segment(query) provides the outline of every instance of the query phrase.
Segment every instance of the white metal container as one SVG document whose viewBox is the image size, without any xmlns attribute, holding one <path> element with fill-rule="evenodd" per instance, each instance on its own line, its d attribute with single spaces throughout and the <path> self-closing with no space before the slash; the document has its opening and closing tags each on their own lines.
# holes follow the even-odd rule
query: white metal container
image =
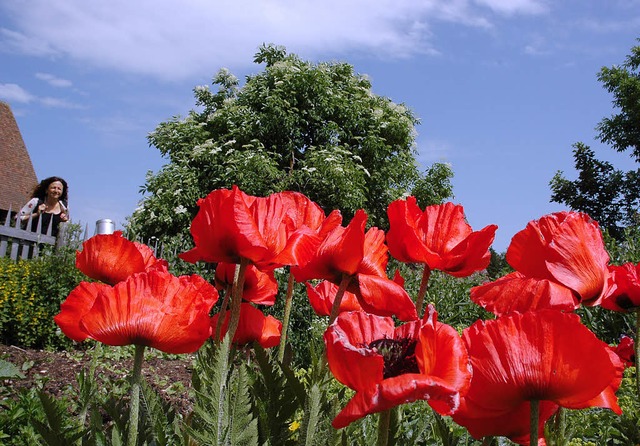
<svg viewBox="0 0 640 446">
<path fill-rule="evenodd" d="M 101 219 L 96 221 L 96 226 L 95 235 L 104 234 L 113 234 L 115 230 L 115 223 L 110 219 Z"/>
</svg>

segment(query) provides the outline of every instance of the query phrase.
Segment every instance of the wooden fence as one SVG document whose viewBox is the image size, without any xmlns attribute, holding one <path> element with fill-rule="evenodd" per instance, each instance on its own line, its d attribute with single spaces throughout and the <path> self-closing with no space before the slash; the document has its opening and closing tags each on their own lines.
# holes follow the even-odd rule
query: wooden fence
<svg viewBox="0 0 640 446">
<path fill-rule="evenodd" d="M 13 260 L 37 258 L 40 254 L 41 249 L 46 245 L 57 246 L 62 246 L 66 240 L 65 235 L 66 223 L 61 223 L 59 228 L 58 237 L 51 235 L 52 231 L 52 219 L 44 234 L 42 233 L 41 220 L 38 220 L 35 232 L 27 229 L 22 229 L 21 221 L 12 217 L 11 209 L 10 208 L 3 225 L 0 226 L 0 258 L 8 257 Z M 26 222 L 26 228 L 31 228 L 33 216 L 32 214 Z"/>
<path fill-rule="evenodd" d="M 60 223 L 58 237 L 52 236 L 52 222 L 43 234 L 39 219 L 35 232 L 21 227 L 31 228 L 33 216 L 30 216 L 25 225 L 15 218 L 9 209 L 5 222 L 0 225 L 0 258 L 8 257 L 13 260 L 38 258 L 45 244 L 56 248 L 64 246 L 72 246 L 76 249 L 80 249 L 80 245 L 89 237 L 89 229 L 87 224 L 82 234 L 69 230 L 69 223 Z M 190 245 L 183 249 L 179 249 L 175 247 L 171 250 L 166 250 L 163 241 L 154 236 L 145 241 L 133 235 L 132 240 L 145 244 L 153 250 L 155 256 L 160 258 L 164 254 L 176 259 L 178 253 L 190 249 Z M 129 235 L 125 229 L 125 238 Z"/>
</svg>

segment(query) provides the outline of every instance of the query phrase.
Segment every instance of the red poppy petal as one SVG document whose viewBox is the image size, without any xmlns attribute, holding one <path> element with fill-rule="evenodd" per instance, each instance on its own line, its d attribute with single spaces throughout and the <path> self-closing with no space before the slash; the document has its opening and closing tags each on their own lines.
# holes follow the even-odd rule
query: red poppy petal
<svg viewBox="0 0 640 446">
<path fill-rule="evenodd" d="M 433 305 L 429 305 L 420 328 L 416 350 L 416 357 L 421 373 L 430 376 L 441 381 L 442 385 L 463 395 L 467 393 L 471 379 L 471 373 L 468 355 L 462 339 L 456 330 L 450 326 L 437 321 L 437 313 Z M 451 406 L 448 401 L 433 400 L 429 403 L 439 414 L 448 415 L 456 408 Z"/>
<path fill-rule="evenodd" d="M 418 223 L 424 234 L 424 243 L 427 248 L 426 259 L 426 263 L 433 269 L 437 267 L 431 265 L 439 264 L 442 258 L 469 236 L 473 232 L 470 226 L 466 221 L 464 215 L 464 211 L 462 206 L 449 202 L 439 205 L 428 206 L 423 213 Z"/>
<path fill-rule="evenodd" d="M 576 405 L 596 397 L 616 379 L 617 370 L 611 359 L 608 346 L 601 341 L 581 323 L 577 315 L 551 310 L 542 310 L 535 312 L 503 316 L 495 320 L 477 322 L 464 331 L 464 339 L 468 349 L 473 369 L 472 385 L 466 398 L 489 411 L 502 410 L 515 407 L 525 400 L 549 400 L 560 405 Z"/>
<path fill-rule="evenodd" d="M 362 274 L 358 274 L 357 278 L 358 284 L 358 291 L 356 295 L 362 308 L 369 313 L 385 316 L 390 316 L 394 315 L 401 320 L 406 321 L 414 320 L 418 318 L 417 311 L 414 303 L 402 286 L 388 278 Z"/>
<path fill-rule="evenodd" d="M 265 272 L 261 271 L 253 265 L 249 265 L 245 271 L 244 284 L 242 298 L 247 301 L 263 305 L 274 305 L 276 296 L 278 292 L 278 284 L 272 271 Z M 215 275 L 215 283 L 218 290 L 226 290 L 233 285 L 235 274 L 236 264 L 232 264 L 221 262 L 216 266 Z"/>
<path fill-rule="evenodd" d="M 345 385 L 356 390 L 364 390 L 370 388 L 383 379 L 383 372 L 384 362 L 383 357 L 371 348 L 369 346 L 373 341 L 394 336 L 394 321 L 390 318 L 377 316 L 361 312 L 346 312 L 340 314 L 324 333 L 324 339 L 328 364 L 331 371 L 336 379 Z"/>
<path fill-rule="evenodd" d="M 562 231 L 558 231 L 549 247 L 549 253 L 546 261 L 547 269 L 557 281 L 577 292 L 580 296 L 583 303 L 596 304 L 604 291 L 608 276 L 608 268 L 609 256 L 605 248 L 601 232 L 597 224 L 585 214 L 577 214 L 573 213 L 562 224 Z"/>
<path fill-rule="evenodd" d="M 281 335 L 282 323 L 272 316 L 266 316 L 258 309 L 248 303 L 242 303 L 241 305 L 239 322 L 232 342 L 237 345 L 245 345 L 254 342 L 258 342 L 262 347 L 267 348 L 273 347 L 279 344 Z M 231 313 L 230 311 L 224 311 L 224 321 L 221 328 L 220 339 L 226 335 Z M 211 318 L 211 324 L 212 330 L 215 330 L 220 314 L 218 313 Z"/>
<path fill-rule="evenodd" d="M 185 353 L 197 351 L 210 334 L 209 311 L 217 299 L 217 290 L 198 276 L 190 276 L 176 277 L 168 273 L 152 271 L 145 273 L 138 273 L 108 289 L 103 289 L 96 299 L 92 308 L 80 321 L 80 326 L 94 339 L 108 345 L 146 345 L 168 353 Z"/>
<path fill-rule="evenodd" d="M 239 233 L 236 227 L 233 213 L 234 203 L 231 190 L 219 189 L 213 191 L 203 199 L 198 200 L 199 209 L 191 224 L 190 231 L 194 240 L 195 248 L 178 256 L 182 259 L 192 263 L 202 260 L 208 262 L 240 263 L 240 256 L 237 241 Z"/>
<path fill-rule="evenodd" d="M 338 290 L 338 286 L 328 281 L 323 281 L 315 287 L 307 282 L 305 283 L 310 304 L 317 315 L 322 316 L 330 316 L 334 300 Z M 355 295 L 345 290 L 340 305 L 339 312 L 354 311 L 361 311 L 362 309 Z"/>
<path fill-rule="evenodd" d="M 343 275 L 355 275 L 364 257 L 364 244 L 365 236 L 364 232 L 367 216 L 364 211 L 358 210 L 356 214 L 347 227 L 337 227 L 322 241 L 313 258 L 301 268 L 291 268 L 297 282 L 302 282 L 314 279 L 323 279 L 338 283 L 342 280 Z"/>
<path fill-rule="evenodd" d="M 428 400 L 430 404 L 450 408 L 445 412 L 450 413 L 459 405 L 459 395 L 457 391 L 448 387 L 441 381 L 419 374 L 405 374 L 386 379 L 374 386 L 363 391 L 358 391 L 332 422 L 332 426 L 337 429 L 345 427 L 354 421 L 367 415 L 373 413 L 381 412 L 399 405 L 419 400 Z"/>
<path fill-rule="evenodd" d="M 466 428 L 475 439 L 480 440 L 484 437 L 503 436 L 520 445 L 530 445 L 530 404 L 527 400 L 516 407 L 499 413 L 489 414 L 482 408 L 478 409 L 469 408 L 463 398 L 459 410 L 452 415 L 453 420 L 458 424 Z M 539 446 L 547 445 L 544 439 L 544 426 L 547 421 L 557 410 L 559 406 L 551 402 L 541 401 L 539 405 L 539 413 L 538 434 L 540 439 Z"/>
<path fill-rule="evenodd" d="M 552 309 L 568 311 L 573 311 L 580 305 L 574 294 L 569 288 L 551 281 L 543 279 L 537 279 L 526 277 L 518 272 L 513 272 L 495 281 L 471 288 L 470 295 L 472 301 L 498 316 L 516 312 L 536 311 L 542 309 Z"/>
<path fill-rule="evenodd" d="M 96 280 L 112 285 L 124 280 L 131 275 L 145 270 L 156 261 L 155 257 L 150 256 L 148 250 L 140 250 L 140 245 L 123 238 L 121 230 L 111 234 L 97 235 L 83 242 L 83 250 L 76 253 L 76 267 L 86 275 Z"/>
<path fill-rule="evenodd" d="M 552 279 L 551 275 L 548 270 L 544 262 L 548 255 L 547 248 L 561 224 L 569 214 L 568 212 L 559 212 L 544 216 L 538 220 L 530 221 L 525 228 L 514 235 L 506 252 L 506 260 L 514 269 L 529 277 L 533 277 L 541 279 Z"/>
<path fill-rule="evenodd" d="M 422 231 L 418 226 L 418 220 L 423 213 L 418 206 L 415 197 L 410 196 L 405 200 L 396 200 L 389 204 L 387 211 L 390 228 L 386 235 L 386 238 L 390 254 L 395 258 L 402 262 L 410 263 L 425 263 L 426 259 L 424 255 L 426 249 L 422 237 Z"/>
<path fill-rule="evenodd" d="M 386 269 L 388 261 L 388 247 L 384 244 L 385 238 L 384 231 L 374 227 L 369 229 L 365 235 L 364 244 L 364 255 L 362 261 L 358 267 L 358 273 L 362 273 L 372 275 L 377 275 L 381 277 L 386 277 Z"/>
<path fill-rule="evenodd" d="M 573 409 L 580 409 L 592 407 L 598 407 L 612 410 L 615 414 L 622 415 L 622 410 L 618 403 L 616 393 L 621 385 L 625 366 L 623 361 L 614 350 L 610 348 L 608 352 L 611 360 L 614 365 L 617 374 L 608 387 L 595 397 L 585 402 L 581 402 L 576 404 L 567 404 L 564 406 Z"/>
<path fill-rule="evenodd" d="M 441 265 L 434 265 L 433 269 L 439 269 L 455 277 L 466 277 L 477 271 L 485 270 L 490 262 L 491 255 L 489 249 L 494 239 L 497 225 L 489 225 L 479 231 L 473 232 L 455 247 L 447 254 L 443 256 Z"/>
<path fill-rule="evenodd" d="M 80 320 L 85 314 L 89 312 L 101 290 L 110 288 L 109 286 L 101 283 L 97 283 L 81 282 L 77 287 L 73 289 L 66 299 L 60 306 L 61 311 L 54 318 L 55 322 L 66 336 L 79 342 L 84 340 L 89 336 L 80 325 Z"/>
</svg>

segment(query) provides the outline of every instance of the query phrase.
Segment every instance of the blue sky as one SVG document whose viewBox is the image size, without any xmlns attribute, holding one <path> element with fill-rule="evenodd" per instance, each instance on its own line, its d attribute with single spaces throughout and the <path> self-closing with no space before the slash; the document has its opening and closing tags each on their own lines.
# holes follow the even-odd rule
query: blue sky
<svg viewBox="0 0 640 446">
<path fill-rule="evenodd" d="M 59 174 L 69 181 L 72 220 L 94 229 L 96 219 L 112 218 L 120 228 L 137 205 L 147 170 L 157 171 L 165 162 L 155 148 L 147 146 L 147 135 L 160 123 L 178 115 L 185 116 L 194 106 L 193 87 L 207 85 L 218 70 L 226 67 L 241 79 L 262 69 L 251 61 L 261 43 L 276 43 L 310 61 L 346 61 L 371 79 L 374 92 L 410 107 L 419 119 L 417 146 L 419 163 L 426 168 L 435 161 L 450 163 L 454 172 L 454 201 L 463 205 L 470 224 L 476 229 L 495 222 L 499 227 L 494 248 L 504 252 L 512 236 L 531 220 L 564 208 L 550 202 L 549 180 L 558 169 L 573 179 L 572 143 L 580 141 L 592 146 L 598 156 L 625 170 L 637 168 L 630 158 L 596 142 L 594 126 L 612 112 L 611 97 L 596 80 L 600 67 L 622 63 L 640 35 L 640 0 L 323 0 L 206 1 L 124 0 L 0 0 L 0 99 L 11 105 L 39 178 Z"/>
</svg>

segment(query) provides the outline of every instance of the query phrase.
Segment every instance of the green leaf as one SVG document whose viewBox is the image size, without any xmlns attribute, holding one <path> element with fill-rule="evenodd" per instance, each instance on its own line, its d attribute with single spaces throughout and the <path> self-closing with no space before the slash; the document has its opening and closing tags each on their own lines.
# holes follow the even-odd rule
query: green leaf
<svg viewBox="0 0 640 446">
<path fill-rule="evenodd" d="M 16 365 L 12 363 L 2 359 L 0 359 L 0 379 L 4 380 L 5 379 L 13 379 L 18 378 L 22 379 L 26 377 L 20 372 L 20 371 Z"/>
<path fill-rule="evenodd" d="M 196 362 L 193 377 L 193 384 L 196 394 L 196 402 L 190 424 L 187 428 L 188 433 L 198 444 L 217 445 L 229 445 L 228 434 L 231 427 L 229 394 L 230 364 L 230 339 L 226 335 L 219 345 L 208 343 L 200 349 L 196 357 Z"/>
<path fill-rule="evenodd" d="M 230 431 L 230 444 L 236 446 L 257 446 L 259 436 L 257 419 L 253 417 L 251 400 L 247 375 L 247 366 L 242 362 L 233 375 L 232 386 L 230 386 L 230 396 L 231 400 L 230 409 L 230 418 L 231 422 Z"/>
</svg>

